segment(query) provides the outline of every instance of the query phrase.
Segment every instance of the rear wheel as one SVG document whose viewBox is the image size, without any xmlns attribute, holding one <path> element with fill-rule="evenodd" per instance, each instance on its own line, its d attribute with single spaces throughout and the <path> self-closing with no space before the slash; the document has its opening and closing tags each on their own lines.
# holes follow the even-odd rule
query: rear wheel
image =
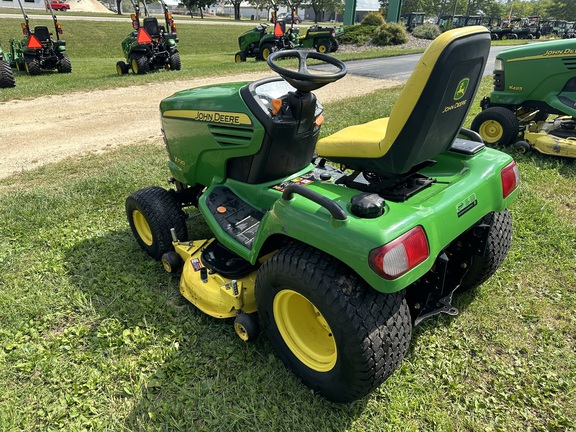
<svg viewBox="0 0 576 432">
<path fill-rule="evenodd" d="M 159 187 L 149 187 L 134 192 L 126 200 L 125 207 L 127 216 L 132 232 L 141 248 L 154 259 L 159 260 L 165 253 L 173 250 L 171 228 L 175 228 L 177 239 L 184 242 L 187 238 L 187 231 L 185 214 L 175 198 L 173 192 Z"/>
<path fill-rule="evenodd" d="M 0 59 L 0 88 L 8 88 L 15 87 L 15 81 L 13 73 L 9 63 Z"/>
<path fill-rule="evenodd" d="M 329 52 L 329 49 L 328 44 L 327 44 L 324 42 L 320 43 L 319 43 L 316 48 L 317 52 L 321 53 L 325 53 Z"/>
<path fill-rule="evenodd" d="M 57 65 L 57 69 L 59 73 L 71 73 L 72 71 L 72 67 L 71 62 L 69 58 L 66 54 L 63 54 L 61 58 L 59 60 Z"/>
<path fill-rule="evenodd" d="M 131 54 L 130 65 L 132 70 L 134 74 L 144 74 L 150 72 L 150 67 L 145 56 L 139 53 Z"/>
<path fill-rule="evenodd" d="M 340 402 L 350 402 L 363 397 L 381 384 L 399 365 L 409 346 L 412 325 L 409 310 L 403 293 L 384 294 L 376 292 L 346 266 L 331 256 L 306 245 L 295 243 L 287 246 L 263 264 L 257 275 L 255 292 L 261 324 L 280 359 L 307 385 L 331 401 Z"/>
<path fill-rule="evenodd" d="M 482 256 L 477 255 L 472 257 L 472 262 L 468 272 L 465 275 L 459 288 L 460 291 L 466 291 L 474 288 L 480 285 L 492 276 L 504 261 L 510 249 L 512 241 L 512 219 L 508 209 L 498 213 L 491 213 L 487 215 L 482 219 L 482 223 L 489 225 L 489 229 L 486 247 Z M 471 231 L 470 235 L 474 235 Z"/>
<path fill-rule="evenodd" d="M 517 137 L 519 130 L 519 122 L 514 113 L 506 108 L 502 107 L 489 107 L 478 114 L 472 122 L 471 129 L 479 133 L 486 144 L 492 145 L 498 145 L 505 146 L 511 143 Z"/>
<path fill-rule="evenodd" d="M 31 75 L 38 75 L 41 73 L 41 69 L 39 61 L 36 58 L 32 57 L 28 57 L 30 58 L 26 58 L 24 63 L 26 71 Z"/>
<path fill-rule="evenodd" d="M 181 60 L 178 52 L 177 52 L 170 55 L 169 62 L 169 66 L 170 70 L 181 70 Z"/>
<path fill-rule="evenodd" d="M 337 39 L 331 39 L 330 44 L 330 52 L 335 52 L 337 51 L 339 47 L 339 43 Z"/>
<path fill-rule="evenodd" d="M 264 44 L 261 49 L 261 58 L 266 61 L 270 55 L 271 54 L 276 51 L 276 46 L 272 44 L 268 43 L 266 44 Z"/>
</svg>

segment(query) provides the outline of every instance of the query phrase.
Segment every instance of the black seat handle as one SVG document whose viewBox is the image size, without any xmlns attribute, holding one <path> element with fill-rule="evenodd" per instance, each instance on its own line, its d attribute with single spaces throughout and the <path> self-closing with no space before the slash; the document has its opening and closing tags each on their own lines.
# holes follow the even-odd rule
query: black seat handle
<svg viewBox="0 0 576 432">
<path fill-rule="evenodd" d="M 328 210 L 334 219 L 339 220 L 346 220 L 347 216 L 343 209 L 335 202 L 324 196 L 314 191 L 297 184 L 291 184 L 285 188 L 282 195 L 282 199 L 288 201 L 292 199 L 294 194 L 298 194 L 320 205 Z"/>
</svg>

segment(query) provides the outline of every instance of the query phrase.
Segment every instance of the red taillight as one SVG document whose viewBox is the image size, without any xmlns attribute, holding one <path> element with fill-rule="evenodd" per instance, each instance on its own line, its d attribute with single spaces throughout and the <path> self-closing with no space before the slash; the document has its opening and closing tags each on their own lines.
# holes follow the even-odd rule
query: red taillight
<svg viewBox="0 0 576 432">
<path fill-rule="evenodd" d="M 389 243 L 371 251 L 369 257 L 369 264 L 373 271 L 386 279 L 396 279 L 427 259 L 429 256 L 429 247 L 426 235 L 422 226 L 418 226 Z"/>
<path fill-rule="evenodd" d="M 32 34 L 28 39 L 27 46 L 30 49 L 38 49 L 42 48 L 42 44 L 41 43 L 36 36 Z"/>
<path fill-rule="evenodd" d="M 505 198 L 516 189 L 520 182 L 519 170 L 514 160 L 505 167 L 501 172 L 501 178 L 503 198 Z"/>
<path fill-rule="evenodd" d="M 138 31 L 137 38 L 136 38 L 138 43 L 141 44 L 147 44 L 152 43 L 152 39 L 151 38 L 144 28 L 139 28 Z"/>
</svg>

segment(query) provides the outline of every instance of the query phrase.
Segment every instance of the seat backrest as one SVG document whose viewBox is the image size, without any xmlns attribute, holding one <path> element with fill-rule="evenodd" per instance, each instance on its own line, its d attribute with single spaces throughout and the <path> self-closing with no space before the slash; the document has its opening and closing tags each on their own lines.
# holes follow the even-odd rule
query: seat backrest
<svg viewBox="0 0 576 432">
<path fill-rule="evenodd" d="M 157 18 L 155 17 L 146 17 L 143 21 L 143 26 L 147 33 L 153 38 L 158 38 L 160 35 L 160 31 Z"/>
<path fill-rule="evenodd" d="M 489 31 L 484 26 L 473 26 L 455 29 L 444 33 L 436 38 L 421 57 L 393 107 L 379 151 L 382 156 L 373 158 L 349 157 L 330 159 L 363 171 L 370 171 L 382 174 L 401 174 L 447 150 L 451 147 L 463 124 L 476 93 L 486 65 L 491 40 Z"/>
<path fill-rule="evenodd" d="M 34 29 L 34 34 L 38 40 L 42 43 L 49 42 L 50 40 L 50 33 L 47 27 L 45 26 L 35 26 Z"/>
</svg>

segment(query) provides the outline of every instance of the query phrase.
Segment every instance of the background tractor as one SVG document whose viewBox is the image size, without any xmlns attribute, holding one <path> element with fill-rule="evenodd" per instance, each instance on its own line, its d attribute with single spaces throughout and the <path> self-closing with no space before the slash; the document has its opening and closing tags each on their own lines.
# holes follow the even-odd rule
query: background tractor
<svg viewBox="0 0 576 432">
<path fill-rule="evenodd" d="M 22 30 L 25 36 L 22 40 L 10 39 L 10 56 L 11 66 L 19 70 L 25 70 L 31 75 L 38 75 L 44 70 L 56 70 L 61 73 L 70 73 L 73 69 L 69 58 L 66 53 L 66 42 L 60 39 L 60 35 L 63 33 L 61 24 L 57 20 L 57 18 L 49 2 L 46 5 L 51 14 L 53 21 L 56 36 L 56 40 L 52 39 L 52 34 L 46 26 L 35 26 L 32 31 L 29 25 L 29 19 L 24 9 L 20 0 L 19 1 L 20 6 L 25 22 L 21 24 Z"/>
<path fill-rule="evenodd" d="M 487 144 L 499 146 L 514 144 L 517 151 L 524 153 L 532 148 L 544 154 L 572 157 L 576 157 L 576 77 L 573 66 L 576 62 L 576 46 L 571 39 L 565 39 L 512 48 L 501 52 L 495 60 L 494 77 L 494 87 L 489 97 L 483 98 L 481 102 L 482 111 L 474 118 L 471 128 L 479 133 Z"/>
<path fill-rule="evenodd" d="M 0 88 L 9 88 L 15 86 L 15 82 L 13 73 L 10 64 L 10 59 L 6 58 L 9 56 L 5 55 L 0 45 Z"/>
<path fill-rule="evenodd" d="M 512 220 L 507 208 L 517 196 L 518 170 L 510 155 L 485 147 L 476 133 L 461 129 L 485 69 L 491 38 L 486 28 L 477 26 L 448 31 L 434 40 L 422 56 L 388 117 L 345 128 L 319 140 L 324 111 L 313 91 L 346 76 L 345 63 L 315 51 L 291 50 L 275 52 L 268 57 L 268 65 L 281 76 L 250 82 L 218 84 L 178 92 L 160 102 L 161 121 L 171 177 L 169 190 L 155 185 L 133 192 L 125 201 L 127 220 L 139 246 L 169 272 L 180 273 L 180 293 L 212 318 L 233 319 L 235 332 L 245 341 L 255 340 L 261 327 L 281 361 L 315 391 L 334 402 L 349 402 L 366 396 L 395 371 L 409 348 L 413 326 L 439 313 L 458 314 L 451 297 L 458 291 L 473 289 L 490 277 L 505 259 L 512 240 Z M 212 232 L 208 239 L 189 238 L 185 207 L 190 207 L 192 221 L 201 215 Z M 328 68 L 313 72 L 309 59 L 327 63 Z"/>
<path fill-rule="evenodd" d="M 122 61 L 117 62 L 116 67 L 118 75 L 124 75 L 131 69 L 134 74 L 144 74 L 157 69 L 176 70 L 181 70 L 181 61 L 177 46 L 178 39 L 176 31 L 176 24 L 164 1 L 160 0 L 164 12 L 165 26 L 159 25 L 157 18 L 149 15 L 145 0 L 143 0 L 145 15 L 141 26 L 139 4 L 132 0 L 135 13 L 131 14 L 132 24 L 134 30 L 122 41 L 121 45 L 126 62 Z"/>
</svg>

